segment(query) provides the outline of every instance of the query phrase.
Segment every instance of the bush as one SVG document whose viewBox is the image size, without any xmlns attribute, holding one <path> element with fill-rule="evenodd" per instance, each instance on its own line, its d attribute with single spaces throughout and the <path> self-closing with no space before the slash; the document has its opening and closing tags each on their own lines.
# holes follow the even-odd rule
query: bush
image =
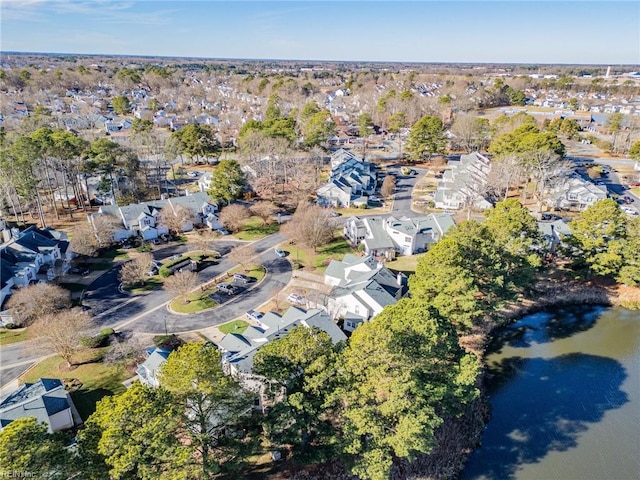
<svg viewBox="0 0 640 480">
<path fill-rule="evenodd" d="M 19 326 L 14 323 L 6 323 L 4 327 L 8 330 L 10 330 L 20 328 Z"/>
<path fill-rule="evenodd" d="M 92 348 L 92 349 L 104 347 L 109 344 L 110 335 L 101 334 L 91 337 L 83 337 L 80 341 L 80 345 L 87 348 Z"/>
<path fill-rule="evenodd" d="M 367 205 L 365 204 L 361 204 L 357 207 L 360 209 L 367 209 Z"/>
<path fill-rule="evenodd" d="M 175 349 L 183 345 L 184 341 L 180 338 L 174 334 L 168 335 L 158 335 L 152 338 L 155 345 L 159 348 L 163 348 L 171 350 Z"/>
<path fill-rule="evenodd" d="M 100 335 L 108 336 L 113 335 L 115 334 L 115 330 L 112 328 L 104 328 L 100 330 Z"/>
</svg>

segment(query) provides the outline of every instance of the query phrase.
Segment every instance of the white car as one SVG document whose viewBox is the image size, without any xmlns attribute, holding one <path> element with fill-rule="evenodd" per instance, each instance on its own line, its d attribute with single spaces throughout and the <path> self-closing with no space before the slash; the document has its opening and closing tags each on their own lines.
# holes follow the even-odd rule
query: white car
<svg viewBox="0 0 640 480">
<path fill-rule="evenodd" d="M 631 216 L 637 216 L 639 215 L 637 211 L 631 207 L 623 206 L 621 208 L 624 213 Z"/>
<path fill-rule="evenodd" d="M 287 300 L 289 303 L 301 305 L 305 305 L 306 301 L 306 299 L 300 295 L 296 293 L 292 293 L 288 295 Z"/>
<path fill-rule="evenodd" d="M 258 322 L 262 319 L 264 315 L 261 312 L 253 310 L 251 310 L 246 313 L 247 318 L 254 321 Z"/>
</svg>

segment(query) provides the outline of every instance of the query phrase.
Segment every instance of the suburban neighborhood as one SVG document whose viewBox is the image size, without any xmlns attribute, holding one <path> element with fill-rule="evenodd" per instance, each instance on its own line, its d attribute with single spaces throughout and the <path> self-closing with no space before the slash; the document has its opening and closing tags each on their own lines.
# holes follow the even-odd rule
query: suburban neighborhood
<svg viewBox="0 0 640 480">
<path fill-rule="evenodd" d="M 451 478 L 460 472 L 484 429 L 484 358 L 494 332 L 526 314 L 559 305 L 593 304 L 633 310 L 640 306 L 640 74 L 631 67 L 539 66 L 535 74 L 521 65 L 453 65 L 442 71 L 430 65 L 367 63 L 344 66 L 329 62 L 204 60 L 143 57 L 45 55 L 4 53 L 0 55 L 1 194 L 0 215 L 0 434 L 11 440 L 31 435 L 58 448 L 66 464 L 42 463 L 38 474 L 55 472 L 54 478 L 416 478 L 423 460 L 426 478 Z M 457 458 L 449 474 L 433 463 L 447 453 Z M 472 435 L 460 419 L 478 418 Z M 444 450 L 464 437 L 451 453 Z"/>
</svg>

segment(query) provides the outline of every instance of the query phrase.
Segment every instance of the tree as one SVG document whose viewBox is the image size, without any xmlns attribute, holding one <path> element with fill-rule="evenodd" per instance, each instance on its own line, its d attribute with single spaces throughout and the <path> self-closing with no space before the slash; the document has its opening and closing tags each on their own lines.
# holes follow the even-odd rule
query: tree
<svg viewBox="0 0 640 480">
<path fill-rule="evenodd" d="M 108 396 L 99 401 L 94 412 L 85 423 L 85 428 L 78 433 L 78 443 L 80 449 L 103 457 L 109 469 L 110 478 L 118 480 L 131 479 L 149 480 L 161 478 L 166 479 L 179 479 L 200 478 L 192 465 L 194 461 L 190 447 L 184 444 L 180 436 L 183 432 L 180 423 L 184 413 L 173 401 L 171 394 L 163 388 L 151 388 L 136 382 L 122 394 L 115 396 Z"/>
<path fill-rule="evenodd" d="M 598 275 L 611 275 L 616 276 L 624 265 L 623 246 L 626 241 L 627 227 L 626 216 L 618 206 L 614 199 L 605 199 L 595 203 L 582 212 L 569 224 L 571 235 L 567 240 L 578 251 L 577 266 L 585 265 L 589 271 Z"/>
<path fill-rule="evenodd" d="M 391 115 L 388 120 L 388 128 L 389 132 L 394 133 L 399 133 L 401 129 L 406 126 L 407 122 L 406 114 L 400 111 Z"/>
<path fill-rule="evenodd" d="M 640 140 L 635 142 L 634 142 L 630 148 L 628 153 L 631 158 L 636 160 L 640 160 Z"/>
<path fill-rule="evenodd" d="M 196 272 L 189 270 L 181 270 L 166 278 L 163 285 L 166 290 L 180 298 L 182 298 L 182 303 L 186 304 L 190 301 L 187 296 L 190 292 L 196 288 L 199 280 Z"/>
<path fill-rule="evenodd" d="M 119 274 L 119 280 L 126 285 L 130 285 L 143 284 L 147 276 L 147 272 L 152 268 L 153 254 L 146 252 L 138 255 L 131 260 L 125 263 L 122 267 Z"/>
<path fill-rule="evenodd" d="M 256 216 L 260 218 L 262 222 L 265 226 L 273 222 L 273 216 L 277 213 L 278 209 L 273 203 L 266 201 L 260 201 L 253 204 L 250 208 L 251 213 Z"/>
<path fill-rule="evenodd" d="M 83 255 L 91 257 L 95 256 L 99 250 L 99 246 L 92 226 L 88 222 L 75 225 L 73 229 L 73 234 L 71 238 L 69 247 L 71 251 L 79 255 Z"/>
<path fill-rule="evenodd" d="M 74 466 L 75 462 L 71 461 L 71 455 L 67 449 L 63 437 L 59 434 L 49 434 L 44 423 L 37 423 L 35 416 L 16 419 L 4 427 L 0 433 L 0 463 L 3 473 L 36 477 L 41 478 L 66 480 L 79 473 Z"/>
<path fill-rule="evenodd" d="M 445 237 L 431 247 L 418 261 L 415 274 L 410 277 L 409 284 L 411 293 L 414 298 L 424 300 L 435 306 L 442 315 L 454 324 L 459 331 L 463 332 L 483 319 L 486 314 L 499 308 L 506 301 L 514 298 L 531 283 L 531 267 L 524 268 L 521 259 L 500 248 L 491 231 L 486 225 L 471 220 L 462 223 L 449 231 Z"/>
<path fill-rule="evenodd" d="M 324 436 L 332 431 L 326 421 L 325 406 L 336 385 L 339 355 L 343 344 L 334 345 L 329 335 L 320 329 L 297 326 L 283 337 L 268 343 L 256 353 L 254 360 L 254 373 L 264 376 L 268 381 L 284 390 L 285 398 L 273 406 L 268 413 L 265 421 L 270 439 L 273 443 L 300 445 L 304 449 L 314 434 Z"/>
<path fill-rule="evenodd" d="M 70 293 L 69 291 L 57 285 L 50 283 L 37 283 L 18 289 L 14 289 L 11 296 L 7 302 L 7 309 L 10 310 L 14 323 L 21 326 L 28 326 L 37 321 L 48 314 L 53 314 L 65 309 L 71 304 Z"/>
<path fill-rule="evenodd" d="M 66 361 L 69 367 L 73 365 L 73 355 L 82 348 L 80 344 L 81 339 L 86 336 L 94 324 L 89 314 L 83 310 L 77 307 L 75 308 L 62 310 L 55 313 L 50 313 L 44 316 L 34 323 L 32 327 L 32 334 L 33 338 L 37 339 L 38 343 L 52 350 Z"/>
<path fill-rule="evenodd" d="M 627 221 L 626 241 L 622 242 L 622 249 L 623 264 L 618 274 L 617 278 L 621 283 L 632 286 L 636 286 L 640 285 L 640 217 L 633 218 L 635 219 Z"/>
<path fill-rule="evenodd" d="M 527 123 L 512 131 L 504 133 L 491 142 L 489 148 L 489 152 L 495 155 L 520 154 L 524 154 L 535 151 L 551 151 L 561 157 L 565 155 L 565 147 L 554 132 L 549 131 L 541 132 L 535 124 Z"/>
<path fill-rule="evenodd" d="M 256 257 L 257 253 L 255 249 L 252 245 L 248 245 L 244 246 L 239 246 L 235 247 L 229 252 L 228 257 L 231 261 L 239 263 L 246 272 L 247 268 L 253 258 Z"/>
<path fill-rule="evenodd" d="M 314 249 L 314 253 L 320 245 L 325 245 L 333 239 L 335 225 L 328 210 L 317 205 L 313 205 L 303 201 L 298 207 L 291 220 L 282 227 L 282 231 L 285 236 L 297 242 Z"/>
<path fill-rule="evenodd" d="M 424 116 L 413 125 L 407 139 L 407 150 L 415 161 L 430 160 L 432 155 L 444 153 L 446 145 L 446 139 L 444 135 L 444 126 L 440 118 L 433 116 Z"/>
<path fill-rule="evenodd" d="M 315 146 L 325 144 L 329 136 L 333 135 L 336 130 L 336 125 L 328 111 L 324 110 L 313 115 L 305 124 L 303 128 L 304 144 L 307 148 L 311 148 Z"/>
<path fill-rule="evenodd" d="M 129 100 L 126 96 L 123 95 L 112 98 L 112 106 L 115 112 L 119 115 L 126 115 L 131 113 L 131 104 Z"/>
<path fill-rule="evenodd" d="M 170 135 L 177 141 L 178 150 L 179 154 L 184 155 L 197 161 L 201 161 L 205 158 L 212 157 L 218 157 L 221 151 L 221 144 L 217 138 L 215 130 L 209 125 L 188 125 L 174 132 Z"/>
<path fill-rule="evenodd" d="M 242 227 L 244 223 L 251 215 L 250 211 L 246 206 L 238 204 L 232 204 L 224 207 L 219 214 L 219 221 L 228 229 L 233 232 L 239 231 Z"/>
<path fill-rule="evenodd" d="M 364 479 L 387 480 L 394 458 L 414 459 L 418 453 L 429 453 L 436 445 L 434 433 L 446 416 L 460 414 L 463 405 L 475 399 L 478 394 L 475 383 L 479 368 L 477 359 L 460 348 L 454 327 L 425 302 L 414 299 L 403 299 L 395 305 L 385 308 L 373 321 L 364 323 L 355 330 L 341 360 L 343 378 L 334 396 L 341 407 L 346 452 L 356 456 L 353 473 Z"/>
<path fill-rule="evenodd" d="M 166 226 L 168 230 L 177 234 L 181 233 L 195 221 L 196 217 L 192 209 L 179 205 L 173 208 L 167 204 L 160 212 L 160 216 L 159 220 L 162 225 Z"/>
<path fill-rule="evenodd" d="M 216 169 L 212 175 L 211 186 L 208 192 L 211 197 L 218 203 L 229 203 L 241 196 L 245 182 L 244 175 L 238 162 L 230 159 L 225 159 L 220 161 Z"/>
<path fill-rule="evenodd" d="M 359 137 L 363 138 L 367 138 L 371 134 L 373 130 L 374 124 L 371 114 L 365 112 L 358 116 Z"/>
<path fill-rule="evenodd" d="M 396 177 L 393 175 L 385 175 L 381 188 L 381 194 L 385 197 L 389 197 L 393 195 L 395 191 L 396 181 Z"/>
<path fill-rule="evenodd" d="M 509 199 L 497 203 L 493 208 L 485 212 L 485 224 L 490 231 L 498 247 L 512 256 L 513 260 L 520 259 L 522 263 L 518 268 L 523 274 L 528 266 L 535 268 L 541 267 L 542 262 L 540 256 L 534 249 L 542 244 L 542 237 L 535 218 L 516 199 Z M 529 270 L 528 275 L 533 276 L 534 270 Z"/>
<path fill-rule="evenodd" d="M 219 474 L 224 463 L 232 463 L 239 454 L 238 447 L 228 438 L 221 442 L 225 427 L 237 425 L 240 419 L 252 406 L 251 400 L 234 379 L 223 372 L 221 366 L 221 355 L 215 346 L 202 343 L 188 343 L 173 352 L 162 366 L 160 372 L 160 381 L 163 387 L 172 394 L 174 403 L 180 412 L 178 416 L 184 435 L 189 439 L 188 443 L 201 469 L 201 473 L 197 478 L 209 479 Z"/>
</svg>

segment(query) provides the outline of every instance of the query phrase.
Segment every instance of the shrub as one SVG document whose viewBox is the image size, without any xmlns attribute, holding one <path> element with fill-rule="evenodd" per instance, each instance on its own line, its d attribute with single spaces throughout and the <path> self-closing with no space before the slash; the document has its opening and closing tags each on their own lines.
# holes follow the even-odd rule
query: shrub
<svg viewBox="0 0 640 480">
<path fill-rule="evenodd" d="M 367 205 L 365 204 L 361 204 L 357 207 L 360 209 L 367 209 Z"/>
<path fill-rule="evenodd" d="M 7 323 L 4 327 L 8 330 L 16 329 L 20 327 L 14 323 Z"/>
<path fill-rule="evenodd" d="M 184 341 L 179 337 L 174 334 L 168 335 L 158 335 L 153 337 L 153 341 L 157 348 L 164 348 L 172 350 L 177 348 L 183 345 Z"/>
<path fill-rule="evenodd" d="M 100 335 L 108 336 L 113 335 L 115 334 L 115 330 L 112 328 L 104 328 L 100 330 Z"/>
<path fill-rule="evenodd" d="M 95 336 L 89 337 L 83 337 L 80 341 L 80 345 L 87 348 L 92 348 L 92 349 L 104 347 L 109 344 L 110 335 L 99 334 Z"/>
</svg>

